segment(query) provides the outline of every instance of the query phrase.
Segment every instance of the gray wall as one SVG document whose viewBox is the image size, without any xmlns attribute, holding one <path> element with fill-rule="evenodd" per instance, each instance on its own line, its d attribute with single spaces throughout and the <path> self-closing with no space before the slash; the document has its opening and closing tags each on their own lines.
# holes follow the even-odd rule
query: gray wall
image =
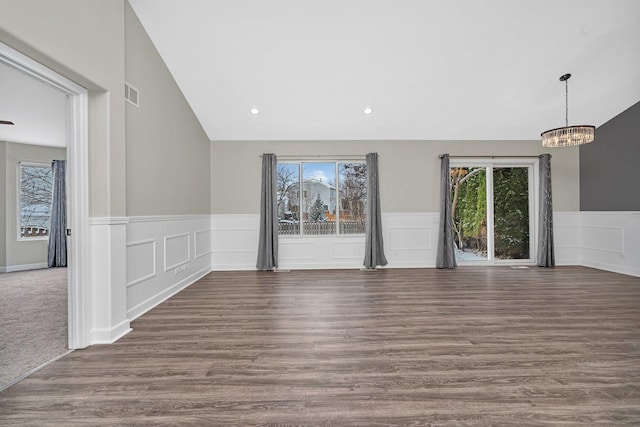
<svg viewBox="0 0 640 427">
<path fill-rule="evenodd" d="M 270 141 L 213 141 L 211 153 L 211 180 L 211 212 L 215 214 L 254 214 L 259 213 L 261 154 L 267 152 L 291 156 L 334 155 L 364 155 L 370 152 L 379 153 L 381 208 L 384 212 L 439 212 L 439 174 L 440 162 L 438 155 L 442 153 L 460 156 L 520 155 L 535 156 L 547 152 L 552 154 L 553 203 L 555 211 L 577 211 L 579 207 L 579 161 L 577 148 L 567 148 L 560 150 L 549 150 L 542 147 L 540 141 L 288 141 L 284 142 Z"/>
<path fill-rule="evenodd" d="M 0 0 L 0 41 L 32 58 L 89 90 L 89 190 L 90 216 L 126 216 L 125 136 L 125 107 L 124 103 L 125 57 L 125 0 L 55 0 Z"/>
<path fill-rule="evenodd" d="M 89 177 L 90 217 L 112 216 L 209 213 L 209 142 L 141 27 L 126 0 L 0 0 L 0 41 L 12 47 L 85 87 L 89 90 Z M 126 79 L 141 91 L 142 108 L 134 113 L 124 100 L 124 84 Z M 159 171 L 170 159 L 175 167 Z"/>
<path fill-rule="evenodd" d="M 139 108 L 126 103 L 126 199 L 128 216 L 153 215 L 209 214 L 210 200 L 210 164 L 209 159 L 210 142 L 186 100 L 129 4 L 126 3 L 125 17 L 126 43 L 126 81 L 140 91 Z"/>
<path fill-rule="evenodd" d="M 4 264 L 0 263 L 1 267 L 8 267 L 32 264 L 41 264 L 47 262 L 48 239 L 37 240 L 18 240 L 17 196 L 17 168 L 18 162 L 30 162 L 46 164 L 50 164 L 53 159 L 66 160 L 66 150 L 62 148 L 45 147 L 27 144 L 21 144 L 4 142 L 4 155 L 0 160 L 4 167 L 4 200 L 3 221 L 2 226 L 4 233 L 3 245 L 5 250 L 4 255 Z"/>
<path fill-rule="evenodd" d="M 594 142 L 580 147 L 580 211 L 640 211 L 640 196 L 638 171 L 640 160 L 640 101 L 597 129 Z"/>
</svg>

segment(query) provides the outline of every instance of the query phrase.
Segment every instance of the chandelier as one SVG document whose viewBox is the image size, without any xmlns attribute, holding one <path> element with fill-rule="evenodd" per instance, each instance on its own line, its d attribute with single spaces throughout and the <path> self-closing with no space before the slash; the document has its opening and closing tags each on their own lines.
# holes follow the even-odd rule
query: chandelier
<svg viewBox="0 0 640 427">
<path fill-rule="evenodd" d="M 593 142 L 595 134 L 595 127 L 590 125 L 586 125 L 568 126 L 568 80 L 572 74 L 565 74 L 558 79 L 565 82 L 565 99 L 566 103 L 565 114 L 565 120 L 566 126 L 545 131 L 541 134 L 543 147 L 567 147 L 580 145 Z"/>
</svg>

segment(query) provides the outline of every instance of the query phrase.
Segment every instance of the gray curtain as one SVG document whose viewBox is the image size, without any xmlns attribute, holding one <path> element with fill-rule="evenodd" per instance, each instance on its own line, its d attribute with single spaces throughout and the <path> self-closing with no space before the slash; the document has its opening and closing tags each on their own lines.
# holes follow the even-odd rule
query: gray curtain
<svg viewBox="0 0 640 427">
<path fill-rule="evenodd" d="M 451 269 L 456 268 L 457 265 L 455 257 L 453 227 L 453 220 L 451 208 L 451 191 L 449 157 L 448 153 L 441 155 L 441 168 L 440 179 L 441 177 L 440 194 L 441 201 L 440 208 L 439 233 L 437 249 L 436 268 L 447 268 Z"/>
<path fill-rule="evenodd" d="M 544 154 L 539 157 L 539 176 L 540 180 L 539 195 L 539 232 L 537 256 L 537 264 L 541 267 L 551 267 L 555 266 L 554 244 L 553 233 L 553 217 L 552 200 L 550 154 Z"/>
<path fill-rule="evenodd" d="M 276 187 L 277 165 L 277 158 L 275 154 L 263 154 L 262 159 L 262 173 L 261 196 L 260 221 L 260 230 L 257 262 L 256 267 L 260 270 L 272 270 L 278 267 L 278 222 L 276 208 Z"/>
<path fill-rule="evenodd" d="M 367 189 L 367 201 L 366 234 L 364 267 L 368 269 L 374 269 L 378 265 L 383 266 L 387 264 L 387 260 L 384 254 L 382 231 L 382 227 L 380 203 L 378 179 L 378 153 L 370 153 L 366 155 Z"/>
<path fill-rule="evenodd" d="M 48 267 L 67 267 L 67 251 L 66 230 L 67 226 L 66 215 L 66 178 L 65 180 L 66 161 L 62 160 L 53 160 L 52 163 L 52 205 L 48 247 Z"/>
</svg>

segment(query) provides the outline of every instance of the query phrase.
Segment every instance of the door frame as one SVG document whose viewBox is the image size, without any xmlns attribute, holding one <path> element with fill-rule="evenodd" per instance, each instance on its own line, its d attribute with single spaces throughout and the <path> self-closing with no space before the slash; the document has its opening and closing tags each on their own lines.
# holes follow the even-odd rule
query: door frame
<svg viewBox="0 0 640 427">
<path fill-rule="evenodd" d="M 462 265 L 536 265 L 536 252 L 538 237 L 539 185 L 539 157 L 531 157 L 515 157 L 511 158 L 507 157 L 496 158 L 492 157 L 462 158 L 454 159 L 453 157 L 450 161 L 450 168 L 459 167 L 480 167 L 491 168 L 492 171 L 494 167 L 525 167 L 530 168 L 528 185 L 529 189 L 529 225 L 530 229 L 529 246 L 530 258 L 518 260 L 497 260 L 493 258 L 493 254 L 485 260 L 481 261 L 467 261 L 455 260 Z M 493 178 L 493 173 L 487 173 L 487 218 L 488 252 L 494 251 L 493 233 L 494 221 Z"/>
<path fill-rule="evenodd" d="M 67 95 L 68 101 L 67 130 L 68 196 L 69 200 L 68 225 L 71 230 L 70 243 L 68 272 L 68 348 L 75 349 L 87 347 L 90 343 L 90 263 L 89 229 L 88 225 L 89 211 L 88 170 L 88 93 L 86 89 L 63 76 L 10 47 L 0 42 L 0 61 Z"/>
</svg>

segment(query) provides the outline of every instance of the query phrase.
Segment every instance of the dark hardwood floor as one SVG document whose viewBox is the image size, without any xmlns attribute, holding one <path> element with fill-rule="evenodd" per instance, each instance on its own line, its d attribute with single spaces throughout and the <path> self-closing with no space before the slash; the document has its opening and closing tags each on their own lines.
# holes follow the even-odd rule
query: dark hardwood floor
<svg viewBox="0 0 640 427">
<path fill-rule="evenodd" d="M 133 322 L 133 332 L 113 345 L 95 346 L 74 352 L 0 394 L 0 425 L 165 425 L 294 426 L 305 425 L 350 426 L 640 425 L 640 279 L 581 267 L 558 267 L 554 269 L 462 268 L 452 271 L 425 269 L 317 271 L 295 271 L 288 273 L 244 272 L 214 272 Z"/>
</svg>

